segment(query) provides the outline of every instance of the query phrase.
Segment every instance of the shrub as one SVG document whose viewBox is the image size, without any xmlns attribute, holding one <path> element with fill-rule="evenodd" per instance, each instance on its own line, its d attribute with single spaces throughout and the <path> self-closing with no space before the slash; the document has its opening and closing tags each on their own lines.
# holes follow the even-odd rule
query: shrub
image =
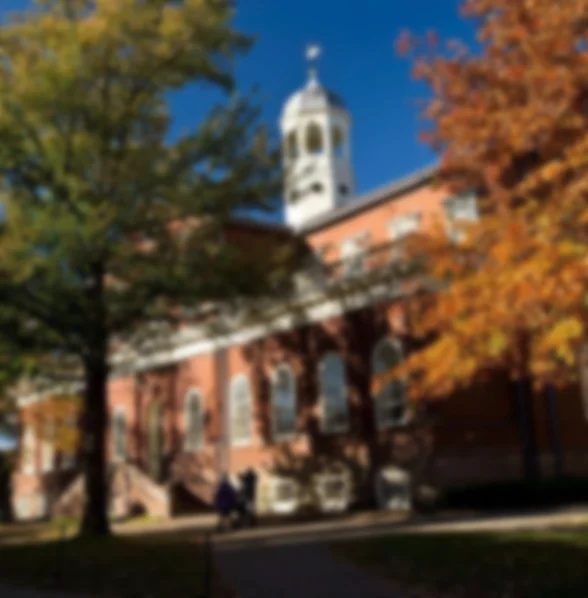
<svg viewBox="0 0 588 598">
<path fill-rule="evenodd" d="M 438 506 L 445 509 L 479 509 L 483 510 L 533 508 L 559 506 L 575 503 L 588 502 L 588 478 L 573 477 L 547 479 L 535 481 L 513 481 L 472 485 L 450 488 L 442 492 Z"/>
</svg>

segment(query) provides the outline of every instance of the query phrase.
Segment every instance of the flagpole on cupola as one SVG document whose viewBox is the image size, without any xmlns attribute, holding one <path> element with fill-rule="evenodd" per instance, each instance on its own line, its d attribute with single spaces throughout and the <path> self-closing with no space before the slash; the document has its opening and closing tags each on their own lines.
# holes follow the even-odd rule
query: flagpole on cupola
<svg viewBox="0 0 588 598">
<path fill-rule="evenodd" d="M 306 49 L 306 58 L 308 62 L 309 66 L 308 70 L 309 78 L 309 86 L 314 86 L 318 85 L 318 77 L 317 62 L 322 52 L 321 46 L 317 44 L 309 44 Z"/>
</svg>

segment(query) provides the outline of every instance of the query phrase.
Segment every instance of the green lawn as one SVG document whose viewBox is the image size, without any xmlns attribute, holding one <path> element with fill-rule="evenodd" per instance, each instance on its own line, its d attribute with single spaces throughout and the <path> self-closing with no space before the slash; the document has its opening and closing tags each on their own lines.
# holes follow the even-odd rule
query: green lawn
<svg viewBox="0 0 588 598">
<path fill-rule="evenodd" d="M 588 530 L 575 531 L 459 534 L 398 535 L 337 544 L 332 547 L 335 552 L 414 591 L 413 596 L 448 596 L 458 598 L 588 598 Z"/>
<path fill-rule="evenodd" d="M 81 593 L 91 596 L 125 598 L 205 598 L 205 566 L 206 558 L 203 539 L 195 534 L 165 533 L 129 537 L 121 536 L 91 541 L 84 539 L 71 538 L 61 542 L 56 539 L 58 528 L 54 525 L 39 526 L 7 526 L 0 531 L 0 582 L 34 588 L 49 588 Z M 214 572 L 212 578 L 213 597 L 218 598 L 231 596 L 222 587 L 221 581 Z"/>
</svg>

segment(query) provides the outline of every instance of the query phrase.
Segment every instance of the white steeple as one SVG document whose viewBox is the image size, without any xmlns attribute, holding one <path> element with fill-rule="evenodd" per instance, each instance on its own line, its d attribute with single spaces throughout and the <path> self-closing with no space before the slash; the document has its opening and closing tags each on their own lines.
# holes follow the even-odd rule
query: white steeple
<svg viewBox="0 0 588 598">
<path fill-rule="evenodd" d="M 308 81 L 305 87 L 294 94 L 285 103 L 280 122 L 282 136 L 285 173 L 285 207 L 286 223 L 295 228 L 299 228 L 313 218 L 349 201 L 354 196 L 354 179 L 351 164 L 350 142 L 351 118 L 343 102 L 338 96 L 321 85 L 315 63 L 321 52 L 320 46 L 314 45 L 307 48 L 307 58 L 310 64 Z"/>
</svg>

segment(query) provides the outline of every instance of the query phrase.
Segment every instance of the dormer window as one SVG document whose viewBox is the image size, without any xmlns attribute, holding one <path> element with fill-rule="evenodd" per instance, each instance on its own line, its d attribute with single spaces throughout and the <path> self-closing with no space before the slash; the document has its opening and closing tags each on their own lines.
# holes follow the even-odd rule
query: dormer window
<svg viewBox="0 0 588 598">
<path fill-rule="evenodd" d="M 342 184 L 340 185 L 339 186 L 339 193 L 344 197 L 348 196 L 349 194 L 349 188 L 347 185 L 343 184 Z"/>
</svg>

